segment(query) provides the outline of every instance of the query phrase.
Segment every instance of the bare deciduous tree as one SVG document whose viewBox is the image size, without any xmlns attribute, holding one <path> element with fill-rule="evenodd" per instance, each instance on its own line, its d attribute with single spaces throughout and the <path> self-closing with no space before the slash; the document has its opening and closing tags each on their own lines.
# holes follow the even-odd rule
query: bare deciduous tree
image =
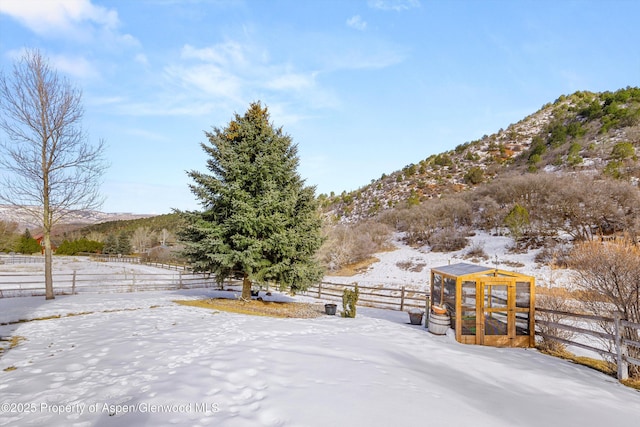
<svg viewBox="0 0 640 427">
<path fill-rule="evenodd" d="M 95 209 L 103 203 L 99 193 L 100 180 L 107 166 L 103 158 L 104 140 L 94 146 L 90 145 L 81 125 L 84 110 L 81 103 L 81 91 L 57 73 L 38 50 L 29 50 L 15 63 L 12 74 L 0 73 L 0 128 L 4 134 L 0 144 L 0 166 L 3 170 L 0 200 L 30 214 L 42 226 L 45 252 L 45 279 L 46 299 L 53 299 L 52 258 L 51 235 L 52 227 L 66 215 L 74 211 Z"/>
<path fill-rule="evenodd" d="M 581 301 L 587 310 L 599 316 L 612 317 L 612 312 L 619 311 L 625 319 L 632 322 L 640 323 L 640 248 L 629 239 L 612 242 L 602 242 L 594 241 L 584 242 L 576 246 L 572 252 L 569 265 L 576 271 L 577 284 L 585 291 L 582 296 Z M 624 327 L 623 336 L 634 341 L 640 341 L 639 331 Z M 637 347 L 629 346 L 629 354 L 633 357 L 640 357 L 640 351 Z M 604 322 L 600 325 L 606 332 L 613 333 L 612 327 L 609 322 Z M 636 377 L 640 375 L 640 368 L 634 366 L 631 375 Z"/>
<path fill-rule="evenodd" d="M 13 250 L 15 246 L 15 242 L 19 235 L 17 231 L 18 229 L 18 223 L 14 222 L 0 220 L 0 251 L 9 251 Z"/>
<path fill-rule="evenodd" d="M 326 226 L 324 229 L 324 243 L 319 251 L 317 255 L 321 262 L 331 271 L 335 271 L 349 264 L 364 260 L 388 246 L 388 242 L 391 235 L 391 228 L 385 224 L 374 222 L 367 222 L 357 225 L 338 225 Z"/>
<path fill-rule="evenodd" d="M 131 242 L 136 252 L 142 253 L 151 248 L 156 238 L 155 233 L 153 233 L 149 227 L 138 227 L 133 233 L 131 238 Z"/>
</svg>

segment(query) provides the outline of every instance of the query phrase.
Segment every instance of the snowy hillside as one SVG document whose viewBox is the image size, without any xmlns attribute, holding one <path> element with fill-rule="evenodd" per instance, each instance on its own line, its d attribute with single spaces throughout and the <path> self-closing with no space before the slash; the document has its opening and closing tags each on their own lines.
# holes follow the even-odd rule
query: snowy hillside
<svg viewBox="0 0 640 427">
<path fill-rule="evenodd" d="M 403 285 L 410 285 L 414 287 L 424 289 L 428 284 L 430 268 L 461 262 L 473 263 L 534 276 L 537 286 L 552 287 L 556 286 L 565 287 L 571 287 L 571 274 L 570 270 L 552 269 L 546 265 L 537 265 L 534 260 L 537 250 L 516 254 L 510 252 L 508 248 L 513 245 L 513 239 L 505 236 L 496 236 L 477 230 L 473 236 L 469 237 L 469 244 L 463 250 L 452 252 L 432 252 L 425 248 L 413 248 L 403 243 L 398 234 L 392 243 L 398 248 L 392 251 L 375 254 L 380 262 L 373 264 L 367 271 L 355 276 L 345 277 L 329 276 L 325 280 L 338 283 L 379 283 Z M 482 248 L 488 259 L 477 259 L 467 255 L 472 248 Z"/>
</svg>

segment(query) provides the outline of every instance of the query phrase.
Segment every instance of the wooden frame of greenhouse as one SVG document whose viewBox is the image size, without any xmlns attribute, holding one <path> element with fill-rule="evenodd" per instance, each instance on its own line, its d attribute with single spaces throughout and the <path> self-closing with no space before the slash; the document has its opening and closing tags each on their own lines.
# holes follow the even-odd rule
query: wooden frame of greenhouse
<svg viewBox="0 0 640 427">
<path fill-rule="evenodd" d="M 445 307 L 451 319 L 451 326 L 455 331 L 457 341 L 461 343 L 505 347 L 535 347 L 535 279 L 530 276 L 483 266 L 463 263 L 431 268 L 431 305 Z"/>
</svg>

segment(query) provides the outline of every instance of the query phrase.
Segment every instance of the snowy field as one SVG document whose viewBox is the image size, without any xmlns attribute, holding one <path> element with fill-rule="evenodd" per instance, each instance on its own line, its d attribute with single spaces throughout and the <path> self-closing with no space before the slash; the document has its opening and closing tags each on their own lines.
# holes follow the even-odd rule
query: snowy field
<svg viewBox="0 0 640 427">
<path fill-rule="evenodd" d="M 172 300 L 211 297 L 231 293 L 206 289 L 116 294 L 82 294 L 46 301 L 42 298 L 0 298 L 0 336 L 25 338 L 0 358 L 0 426 L 324 426 L 331 425 L 390 426 L 414 424 L 460 426 L 635 426 L 640 412 L 640 393 L 619 384 L 615 379 L 588 368 L 542 354 L 534 349 L 505 349 L 457 344 L 453 335 L 435 336 L 421 326 L 409 325 L 407 313 L 359 307 L 355 320 L 326 315 L 315 319 L 279 319 L 220 312 L 175 304 Z M 356 280 L 425 284 L 430 267 L 456 262 L 455 254 L 433 254 L 404 247 L 396 251 L 380 254 L 381 261 Z M 395 264 L 412 258 L 426 265 L 422 272 L 408 272 Z M 499 266 L 543 277 L 557 272 L 536 269 L 529 261 L 520 269 Z M 484 247 L 489 257 L 507 258 L 498 242 Z M 61 317 L 12 324 L 20 319 L 39 319 L 54 316 Z M 0 265 L 0 272 L 8 270 L 8 265 Z M 107 268 L 95 265 L 92 271 Z"/>
</svg>

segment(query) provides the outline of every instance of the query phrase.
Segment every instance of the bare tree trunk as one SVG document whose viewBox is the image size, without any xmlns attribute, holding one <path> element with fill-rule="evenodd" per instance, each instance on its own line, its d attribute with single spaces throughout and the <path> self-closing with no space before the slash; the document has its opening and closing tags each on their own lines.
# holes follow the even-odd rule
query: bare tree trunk
<svg viewBox="0 0 640 427">
<path fill-rule="evenodd" d="M 52 221 L 49 177 L 50 177 L 48 145 L 46 140 L 43 140 L 41 149 L 42 151 L 42 162 L 41 166 L 42 170 L 43 182 L 42 192 L 43 196 L 43 234 L 45 262 L 45 299 L 50 300 L 55 298 L 53 290 L 52 263 L 52 254 L 51 237 Z"/>
<path fill-rule="evenodd" d="M 52 271 L 52 248 L 50 236 L 50 231 L 45 231 L 43 238 L 45 246 L 45 251 L 44 249 L 45 257 L 45 297 L 47 300 L 54 299 Z"/>
<path fill-rule="evenodd" d="M 251 299 L 251 293 L 252 281 L 249 279 L 247 274 L 245 273 L 243 280 L 243 285 L 241 298 L 248 300 Z"/>
</svg>

